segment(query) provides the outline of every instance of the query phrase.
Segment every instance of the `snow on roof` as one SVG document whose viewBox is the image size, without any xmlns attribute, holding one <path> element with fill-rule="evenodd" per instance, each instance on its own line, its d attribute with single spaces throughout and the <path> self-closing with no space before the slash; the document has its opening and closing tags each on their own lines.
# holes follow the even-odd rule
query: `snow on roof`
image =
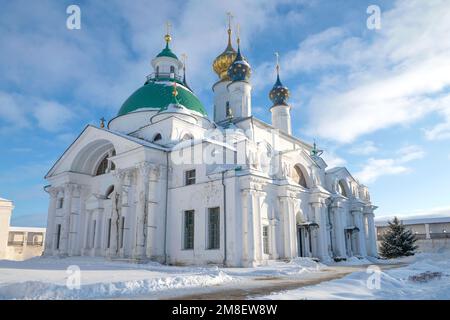
<svg viewBox="0 0 450 320">
<path fill-rule="evenodd" d="M 46 232 L 46 228 L 32 227 L 12 227 L 12 225 L 9 229 L 9 231 L 18 232 L 40 232 L 44 233 Z"/>
<path fill-rule="evenodd" d="M 413 217 L 398 217 L 401 222 L 402 223 L 406 225 L 423 224 L 445 223 L 450 223 L 450 216 L 448 217 L 427 217 L 421 218 L 415 217 L 411 216 Z M 392 221 L 393 218 L 384 218 L 382 221 L 380 217 L 380 220 L 376 221 L 375 225 L 380 227 L 388 225 L 388 221 Z"/>
<path fill-rule="evenodd" d="M 440 207 L 438 208 L 434 208 L 427 210 L 420 210 L 413 212 L 410 214 L 399 214 L 387 216 L 379 217 L 375 217 L 375 224 L 378 226 L 384 226 L 388 225 L 387 221 L 392 221 L 396 217 L 405 224 L 413 224 L 436 223 L 450 223 L 450 207 Z"/>
<path fill-rule="evenodd" d="M 164 151 L 168 151 L 170 149 L 161 146 L 154 143 L 149 142 L 145 140 L 128 135 L 124 134 L 120 132 L 108 129 L 95 127 L 97 129 L 105 131 L 116 135 L 128 140 L 132 141 L 141 145 L 144 146 Z"/>
</svg>

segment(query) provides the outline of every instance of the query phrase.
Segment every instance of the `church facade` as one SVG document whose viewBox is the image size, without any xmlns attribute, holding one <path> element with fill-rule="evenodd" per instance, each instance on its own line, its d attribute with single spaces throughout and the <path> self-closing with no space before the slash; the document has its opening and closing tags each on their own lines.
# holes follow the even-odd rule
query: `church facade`
<svg viewBox="0 0 450 320">
<path fill-rule="evenodd" d="M 224 52 L 215 59 L 212 67 L 220 79 L 213 85 L 214 105 L 213 120 L 209 119 L 204 107 L 186 82 L 184 65 L 170 48 L 171 36 L 165 35 L 166 46 L 152 61 L 153 73 L 148 76 L 143 86 L 134 92 L 123 104 L 116 117 L 99 127 L 88 125 L 61 156 L 45 177 L 49 183 L 46 189 L 50 196 L 46 242 L 44 256 L 100 256 L 112 259 L 127 259 L 137 261 L 153 260 L 169 264 L 216 264 L 228 266 L 254 266 L 271 260 L 313 257 L 324 261 L 377 255 L 374 212 L 367 187 L 360 184 L 344 167 L 328 168 L 315 144 L 311 145 L 292 135 L 288 88 L 281 83 L 278 64 L 276 82 L 270 92 L 272 123 L 268 124 L 252 116 L 251 67 L 241 52 L 239 42 L 235 51 L 231 42 L 231 30 L 228 28 L 228 44 Z"/>
</svg>

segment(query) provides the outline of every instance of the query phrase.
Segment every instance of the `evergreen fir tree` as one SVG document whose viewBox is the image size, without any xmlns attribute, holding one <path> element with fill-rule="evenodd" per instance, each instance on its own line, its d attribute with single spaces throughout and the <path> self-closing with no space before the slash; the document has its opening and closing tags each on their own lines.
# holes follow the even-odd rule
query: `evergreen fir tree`
<svg viewBox="0 0 450 320">
<path fill-rule="evenodd" d="M 407 256 L 414 255 L 415 251 L 418 247 L 414 244 L 417 240 L 414 234 L 410 230 L 406 229 L 402 223 L 395 217 L 392 222 L 388 222 L 389 224 L 389 228 L 382 238 L 382 243 L 380 249 L 380 255 L 388 259 L 403 256 Z"/>
</svg>

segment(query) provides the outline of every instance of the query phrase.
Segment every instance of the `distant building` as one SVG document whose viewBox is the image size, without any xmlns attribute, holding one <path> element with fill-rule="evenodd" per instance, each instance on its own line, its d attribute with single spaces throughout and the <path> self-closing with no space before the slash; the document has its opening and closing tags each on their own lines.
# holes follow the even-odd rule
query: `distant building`
<svg viewBox="0 0 450 320">
<path fill-rule="evenodd" d="M 418 239 L 417 244 L 419 247 L 418 251 L 425 252 L 429 252 L 438 251 L 442 249 L 450 249 L 450 215 L 449 217 L 421 218 L 414 217 L 402 219 L 400 217 L 399 219 L 403 225 L 414 233 Z M 388 220 L 380 220 L 375 222 L 377 230 L 377 239 L 378 244 L 381 242 L 383 234 L 388 230 Z"/>
<path fill-rule="evenodd" d="M 12 201 L 0 198 L 0 259 L 15 260 L 25 260 L 33 257 L 42 255 L 44 244 L 46 229 L 44 228 L 16 227 L 10 227 L 10 220 L 12 213 L 14 207 Z"/>
</svg>

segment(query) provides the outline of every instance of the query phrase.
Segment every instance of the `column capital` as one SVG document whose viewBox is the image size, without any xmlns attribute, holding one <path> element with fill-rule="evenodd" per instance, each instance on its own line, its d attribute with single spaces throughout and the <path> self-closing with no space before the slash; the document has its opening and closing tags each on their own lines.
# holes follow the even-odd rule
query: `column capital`
<svg viewBox="0 0 450 320">
<path fill-rule="evenodd" d="M 326 205 L 327 200 L 330 198 L 330 194 L 328 192 L 324 192 L 319 189 L 317 189 L 310 195 L 310 199 L 309 203 L 311 204 L 318 203 L 322 205 Z"/>
<path fill-rule="evenodd" d="M 365 215 L 367 215 L 371 214 L 374 215 L 374 210 L 375 210 L 379 207 L 372 205 L 365 205 L 363 211 Z"/>
<path fill-rule="evenodd" d="M 116 179 L 121 181 L 122 183 L 125 178 L 128 172 L 128 170 L 127 170 L 116 168 L 114 172 L 113 171 L 113 175 Z"/>
<path fill-rule="evenodd" d="M 337 196 L 333 196 L 331 199 L 331 204 L 330 202 L 331 207 L 336 208 L 343 208 L 346 204 L 348 201 L 348 199 L 342 196 L 338 195 Z"/>
<path fill-rule="evenodd" d="M 362 213 L 364 208 L 364 204 L 358 201 L 352 201 L 351 205 L 350 210 L 352 214 Z"/>
<path fill-rule="evenodd" d="M 141 162 L 136 165 L 136 168 L 141 176 L 148 177 L 149 177 L 154 180 L 155 180 L 159 179 L 161 170 L 160 169 L 158 165 L 153 163 L 147 162 Z"/>
<path fill-rule="evenodd" d="M 47 188 L 48 193 L 49 193 L 52 198 L 56 198 L 59 192 L 60 192 L 60 188 L 59 187 L 55 187 L 51 186 Z"/>
<path fill-rule="evenodd" d="M 265 194 L 266 194 L 266 192 L 261 190 L 254 189 L 250 189 L 246 188 L 247 189 L 241 189 L 241 193 L 244 195 L 261 196 Z"/>
<path fill-rule="evenodd" d="M 65 183 L 63 187 L 64 191 L 65 196 L 66 194 L 66 193 L 70 195 L 71 194 L 76 190 L 77 184 L 69 182 L 70 183 Z"/>
</svg>

